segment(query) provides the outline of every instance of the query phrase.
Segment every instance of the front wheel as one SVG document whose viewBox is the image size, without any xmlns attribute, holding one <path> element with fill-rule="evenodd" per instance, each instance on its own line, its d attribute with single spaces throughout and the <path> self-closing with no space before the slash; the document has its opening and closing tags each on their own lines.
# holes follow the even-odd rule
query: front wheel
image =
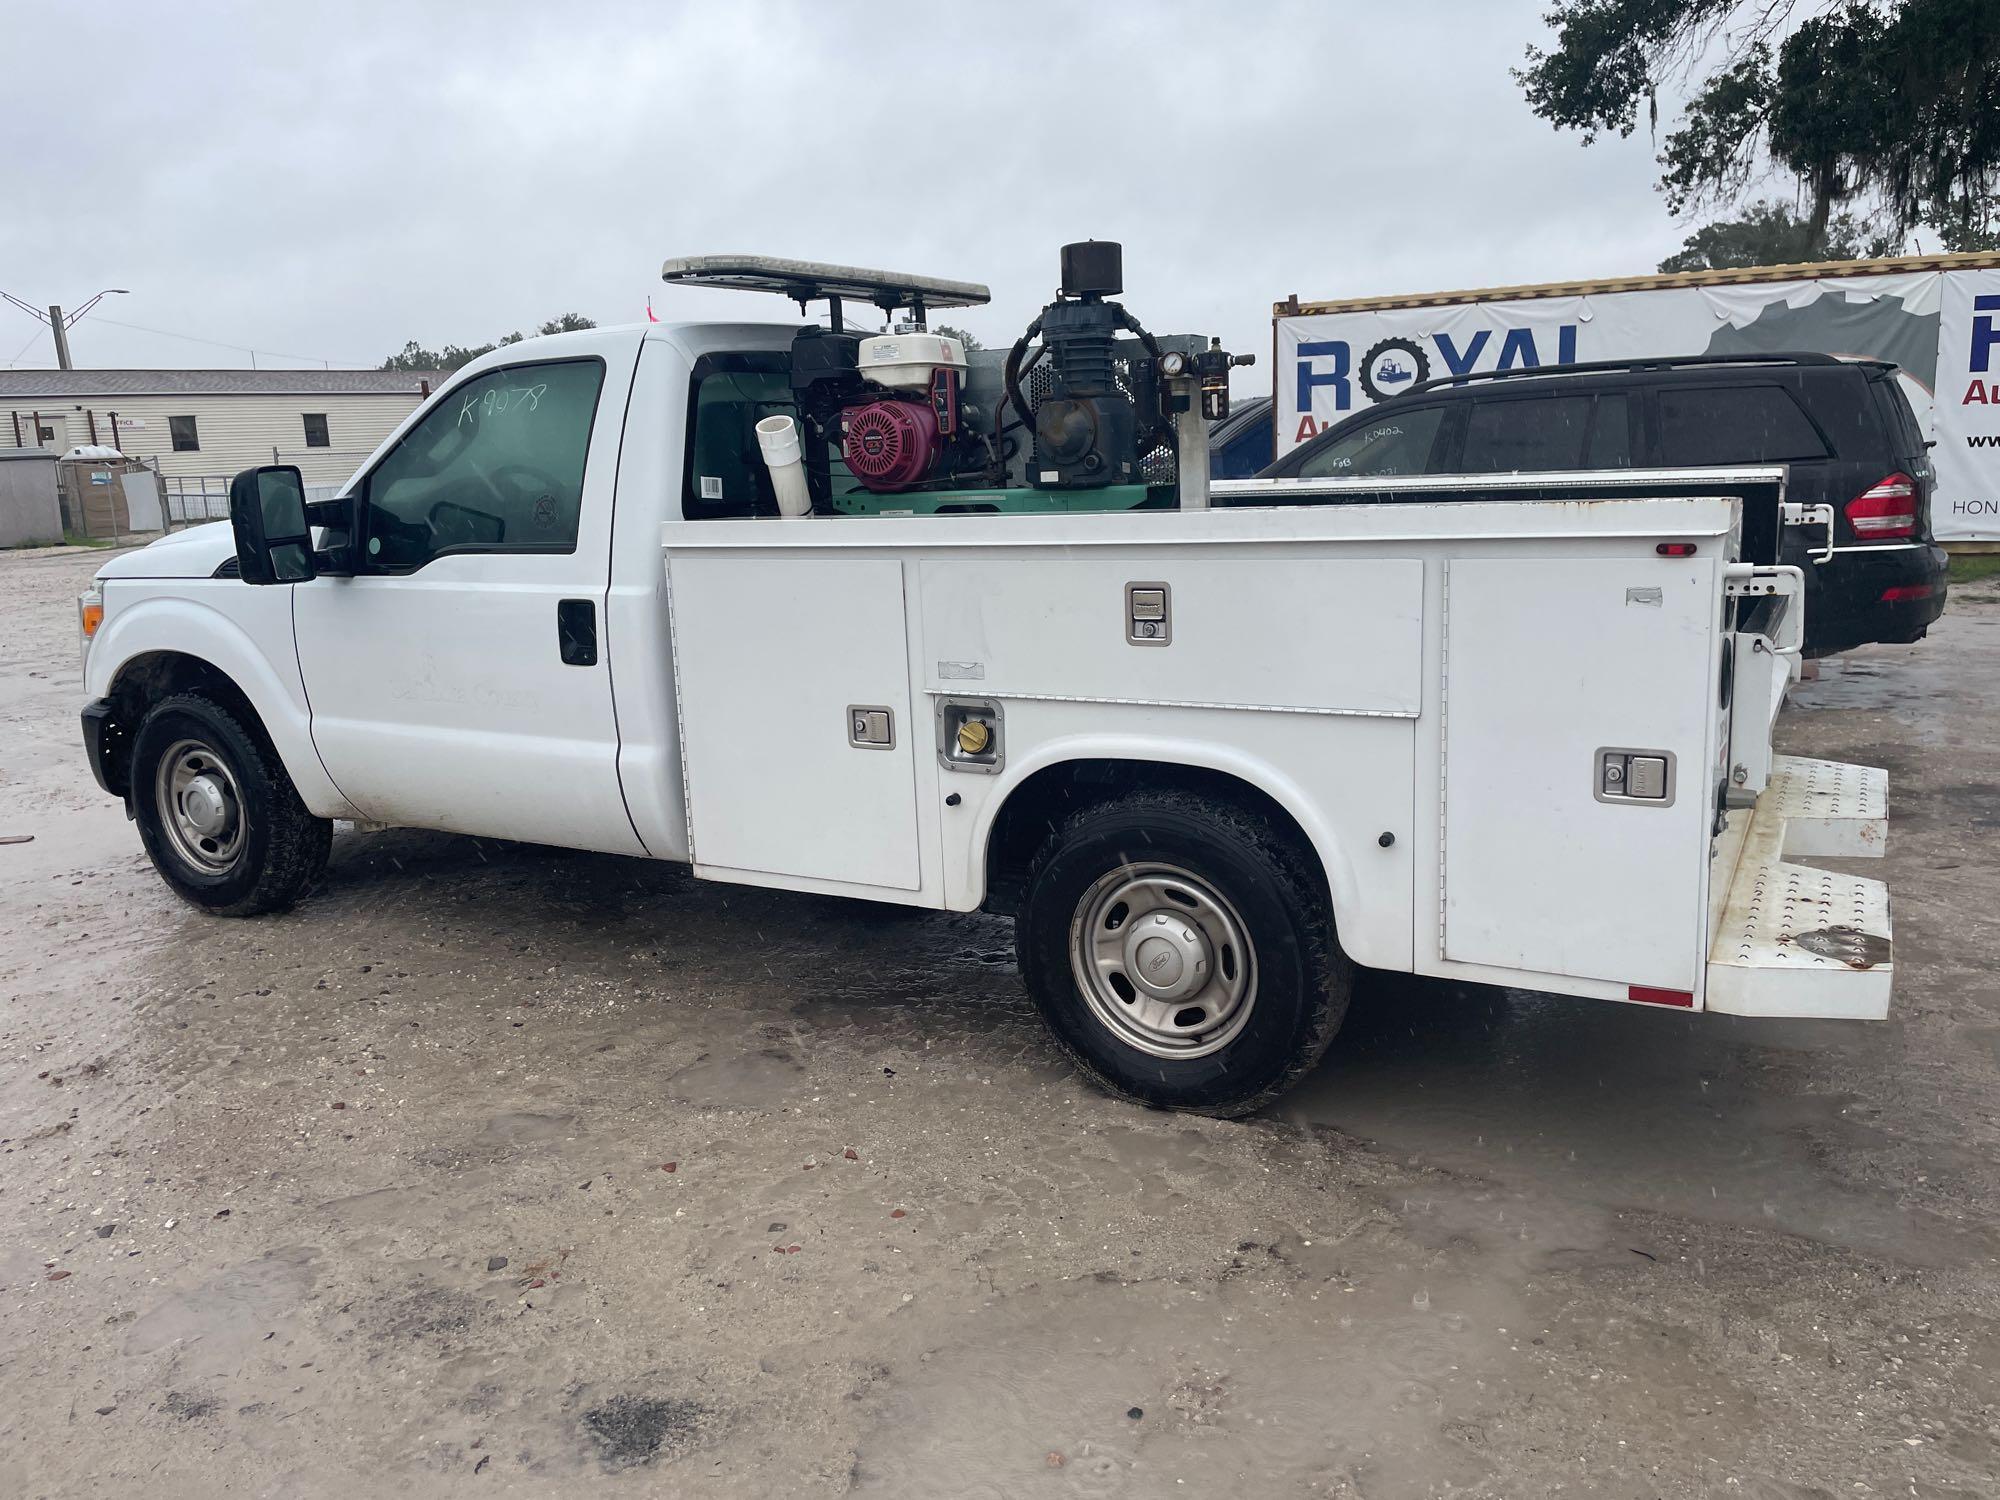
<svg viewBox="0 0 2000 1500">
<path fill-rule="evenodd" d="M 1323 1055 L 1345 1014 L 1352 969 L 1338 947 L 1323 882 L 1310 854 L 1295 837 L 1248 809 L 1179 792 L 1141 791 L 1080 812 L 1052 836 L 1036 859 L 1016 929 L 1021 972 L 1045 1021 L 1070 1057 L 1112 1092 L 1155 1106 L 1231 1117 L 1253 1112 L 1289 1088 Z"/>
<path fill-rule="evenodd" d="M 202 694 L 182 694 L 162 700 L 146 714 L 134 739 L 130 787 L 134 816 L 151 859 L 167 883 L 188 902 L 221 916 L 253 915 L 290 906 L 325 866 L 330 850 L 331 822 L 313 816 L 305 807 L 275 751 L 230 708 Z"/>
</svg>

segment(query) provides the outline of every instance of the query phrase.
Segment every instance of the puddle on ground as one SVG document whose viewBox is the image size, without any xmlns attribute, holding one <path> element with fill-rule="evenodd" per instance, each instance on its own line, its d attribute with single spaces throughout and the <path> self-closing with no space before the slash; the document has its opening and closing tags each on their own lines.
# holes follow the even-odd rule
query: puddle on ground
<svg viewBox="0 0 2000 1500">
<path fill-rule="evenodd" d="M 806 1070 L 788 1050 L 769 1048 L 745 1053 L 703 1057 L 666 1080 L 666 1092 L 671 1099 L 706 1108 L 733 1109 L 771 1109 L 785 1104 L 795 1093 Z"/>
<path fill-rule="evenodd" d="M 547 1142 L 572 1136 L 577 1133 L 576 1116 L 522 1112 L 507 1112 L 492 1117 L 481 1132 L 480 1141 L 496 1144 L 515 1145 Z"/>
<path fill-rule="evenodd" d="M 1670 1015 L 1643 1008 L 1562 997 L 1428 983 L 1372 974 L 1363 976 L 1349 1020 L 1323 1064 L 1273 1111 L 1280 1119 L 1338 1130 L 1392 1154 L 1546 1192 L 1582 1204 L 1682 1215 L 1705 1221 L 1770 1228 L 1856 1249 L 1932 1264 L 1991 1251 L 1975 1234 L 1913 1210 L 1887 1189 L 1861 1184 L 1849 1168 L 1882 1140 L 1844 1094 L 1797 1092 L 1799 1054 L 1871 1047 L 1871 1037 L 1850 1023 Z"/>
<path fill-rule="evenodd" d="M 123 1353 L 131 1357 L 172 1353 L 179 1373 L 196 1378 L 237 1373 L 251 1349 L 268 1337 L 275 1322 L 298 1311 L 317 1276 L 317 1251 L 304 1245 L 280 1249 L 228 1269 L 191 1290 L 168 1295 L 132 1321 L 123 1343 Z"/>
<path fill-rule="evenodd" d="M 1318 1475 L 1332 1493 L 1445 1493 L 1492 1478 L 1475 1442 L 1450 1440 L 1453 1425 L 1471 1423 L 1480 1380 L 1518 1306 L 1504 1293 L 1426 1280 L 1413 1272 L 1362 1292 L 1329 1289 L 1282 1298 L 1229 1288 L 1200 1297 L 1173 1281 L 1063 1288 L 1010 1300 L 980 1320 L 980 1338 L 929 1351 L 913 1368 L 893 1372 L 877 1420 L 857 1444 L 851 1491 L 858 1494 L 983 1496 L 1222 1495 L 1259 1492 L 1247 1475 Z"/>
</svg>

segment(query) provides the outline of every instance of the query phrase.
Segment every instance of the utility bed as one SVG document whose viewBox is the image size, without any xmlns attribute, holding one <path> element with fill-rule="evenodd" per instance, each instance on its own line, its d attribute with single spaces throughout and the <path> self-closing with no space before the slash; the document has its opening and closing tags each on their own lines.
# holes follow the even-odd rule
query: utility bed
<svg viewBox="0 0 2000 1500">
<path fill-rule="evenodd" d="M 702 876 L 968 910 L 1005 890 L 1006 810 L 1039 775 L 1162 755 L 1239 779 L 1293 817 L 1324 862 L 1344 950 L 1363 964 L 1642 1003 L 1771 1015 L 1881 1016 L 1889 981 L 1887 903 L 1879 885 L 1787 864 L 1786 858 L 1880 849 L 1883 773 L 1770 757 L 1770 724 L 1797 663 L 1796 570 L 1733 562 L 1744 495 L 1672 494 L 1668 476 L 1650 477 L 1655 496 L 1591 500 L 1584 477 L 1561 499 L 1498 485 L 1481 501 L 1413 494 L 1398 504 L 1233 507 L 1208 511 L 670 523 L 664 528 L 692 859 Z M 995 739 L 990 758 L 969 764 L 947 742 L 952 713 L 983 715 Z M 875 711 L 887 742 L 859 754 L 847 710 Z M 1726 599 L 1750 611 L 1769 595 L 1777 624 L 1733 631 Z M 1611 764 L 1663 781 L 1628 797 L 1604 782 Z"/>
</svg>

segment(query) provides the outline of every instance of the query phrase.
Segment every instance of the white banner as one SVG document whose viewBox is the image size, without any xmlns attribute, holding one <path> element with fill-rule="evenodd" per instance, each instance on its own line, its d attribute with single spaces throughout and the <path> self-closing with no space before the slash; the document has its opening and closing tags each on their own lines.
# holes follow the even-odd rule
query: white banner
<svg viewBox="0 0 2000 1500">
<path fill-rule="evenodd" d="M 1933 527 L 1941 538 L 2000 538 L 2000 269 L 1946 273 L 1943 296 L 1935 412 L 1933 454 L 1936 482 L 1932 510 Z"/>
<path fill-rule="evenodd" d="M 1932 522 L 1939 538 L 2000 538 L 2000 270 L 1971 270 L 1658 289 L 1284 317 L 1276 321 L 1277 455 L 1334 423 L 1425 380 L 1486 370 L 1633 357 L 1805 350 L 1894 362 L 1925 437 L 1936 439 Z"/>
</svg>

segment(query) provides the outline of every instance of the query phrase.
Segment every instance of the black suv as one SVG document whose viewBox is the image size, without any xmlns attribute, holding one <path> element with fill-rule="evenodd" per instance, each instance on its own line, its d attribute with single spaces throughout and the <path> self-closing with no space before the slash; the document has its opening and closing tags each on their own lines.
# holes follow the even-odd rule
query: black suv
<svg viewBox="0 0 2000 1500">
<path fill-rule="evenodd" d="M 1810 554 L 1826 545 L 1823 527 L 1785 527 L 1777 561 L 1802 566 L 1806 580 L 1805 653 L 1820 657 L 1868 643 L 1920 640 L 1945 605 L 1945 553 L 1932 541 L 1928 512 L 1933 473 L 1925 442 L 1891 364 L 1798 353 L 1586 363 L 1450 377 L 1419 385 L 1331 427 L 1262 471 L 1259 478 L 1318 478 L 1785 464 L 1788 501 L 1831 505 L 1835 513 L 1832 558 L 1816 565 Z"/>
</svg>

